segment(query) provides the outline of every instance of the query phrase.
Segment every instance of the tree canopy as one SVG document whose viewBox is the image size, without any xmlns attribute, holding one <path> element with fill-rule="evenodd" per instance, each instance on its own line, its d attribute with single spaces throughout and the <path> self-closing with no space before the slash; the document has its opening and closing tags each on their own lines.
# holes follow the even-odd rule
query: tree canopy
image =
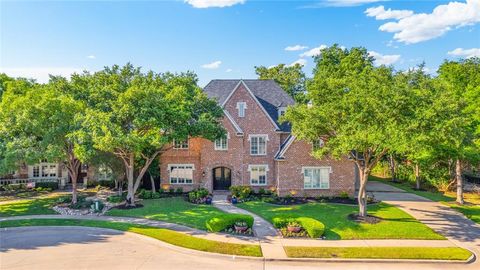
<svg viewBox="0 0 480 270">
<path fill-rule="evenodd" d="M 280 64 L 272 67 L 256 66 L 255 71 L 259 79 L 271 79 L 278 83 L 282 89 L 298 102 L 304 102 L 304 93 L 305 89 L 306 77 L 302 69 L 302 65 L 298 64 L 290 66 L 284 64 Z"/>
</svg>

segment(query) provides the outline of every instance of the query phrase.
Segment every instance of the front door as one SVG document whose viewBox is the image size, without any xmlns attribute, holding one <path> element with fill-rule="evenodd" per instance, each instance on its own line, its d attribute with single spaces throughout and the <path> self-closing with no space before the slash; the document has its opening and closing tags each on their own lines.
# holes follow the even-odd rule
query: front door
<svg viewBox="0 0 480 270">
<path fill-rule="evenodd" d="M 213 189 L 216 190 L 228 190 L 231 185 L 231 171 L 229 168 L 223 167 L 219 167 L 214 169 L 213 170 Z"/>
</svg>

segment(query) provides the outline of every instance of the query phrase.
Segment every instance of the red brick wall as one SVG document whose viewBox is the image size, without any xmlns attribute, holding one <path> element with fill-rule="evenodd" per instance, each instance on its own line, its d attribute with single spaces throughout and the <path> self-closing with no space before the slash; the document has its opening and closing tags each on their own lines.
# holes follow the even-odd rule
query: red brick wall
<svg viewBox="0 0 480 270">
<path fill-rule="evenodd" d="M 355 186 L 355 176 L 354 163 L 346 159 L 336 160 L 327 158 L 320 160 L 311 156 L 312 147 L 311 143 L 305 141 L 295 140 L 290 146 L 284 156 L 286 160 L 278 162 L 278 167 L 279 183 L 278 192 L 280 196 L 284 196 L 293 192 L 297 196 L 305 196 L 309 197 L 324 196 L 337 196 L 343 191 L 347 192 L 350 196 L 354 196 Z M 332 168 L 330 175 L 330 189 L 308 189 L 304 190 L 303 185 L 304 184 L 303 177 L 302 167 L 307 167 L 310 166 L 327 166 Z"/>
<path fill-rule="evenodd" d="M 275 173 L 276 169 L 275 165 L 274 157 L 278 150 L 280 145 L 280 134 L 276 132 L 273 124 L 258 104 L 248 92 L 248 90 L 241 84 L 225 105 L 225 109 L 229 112 L 245 134 L 243 138 L 243 148 L 239 149 L 234 149 L 242 153 L 243 166 L 237 169 L 240 173 L 241 177 L 240 182 L 235 182 L 235 184 L 248 185 L 250 184 L 250 173 L 248 170 L 248 165 L 268 165 L 267 180 L 267 186 L 275 185 L 276 181 Z M 250 146 L 249 135 L 251 134 L 263 134 L 268 135 L 267 148 L 267 154 L 264 156 L 250 156 Z M 237 102 L 245 102 L 247 106 L 245 113 L 245 117 L 238 117 Z"/>
</svg>

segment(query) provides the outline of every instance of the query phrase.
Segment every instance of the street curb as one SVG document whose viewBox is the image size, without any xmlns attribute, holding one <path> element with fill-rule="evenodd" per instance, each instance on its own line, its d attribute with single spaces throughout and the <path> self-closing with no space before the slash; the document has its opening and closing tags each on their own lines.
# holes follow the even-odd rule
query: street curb
<svg viewBox="0 0 480 270">
<path fill-rule="evenodd" d="M 186 248 L 165 242 L 152 237 L 132 232 L 116 230 L 115 229 L 84 226 L 22 226 L 20 227 L 13 227 L 1 228 L 3 231 L 12 228 L 16 229 L 23 228 L 43 228 L 48 227 L 52 228 L 61 227 L 66 228 L 70 227 L 77 228 L 84 228 L 102 230 L 107 230 L 117 232 L 126 233 L 135 237 L 143 239 L 155 245 L 167 248 L 186 254 L 199 255 L 217 258 L 236 260 L 265 261 L 263 262 L 311 262 L 334 263 L 409 263 L 421 263 L 428 264 L 426 263 L 443 264 L 447 263 L 450 264 L 469 264 L 476 261 L 476 256 L 472 251 L 468 249 L 472 254 L 466 261 L 444 260 L 433 260 L 421 259 L 417 260 L 413 259 L 351 259 L 329 258 L 272 258 L 258 257 L 234 255 L 209 252 Z"/>
</svg>

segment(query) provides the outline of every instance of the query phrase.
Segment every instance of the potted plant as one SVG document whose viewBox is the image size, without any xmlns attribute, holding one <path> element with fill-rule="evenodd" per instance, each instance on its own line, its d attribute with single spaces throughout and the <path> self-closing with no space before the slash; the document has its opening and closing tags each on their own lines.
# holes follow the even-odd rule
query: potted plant
<svg viewBox="0 0 480 270">
<path fill-rule="evenodd" d="M 302 228 L 300 224 L 299 223 L 295 221 L 290 221 L 292 222 L 288 222 L 287 226 L 287 230 L 290 232 L 292 232 L 296 233 L 300 232 Z"/>
<path fill-rule="evenodd" d="M 210 195 L 205 198 L 205 203 L 207 204 L 211 204 L 212 202 L 212 195 L 211 197 Z"/>
<path fill-rule="evenodd" d="M 244 221 L 236 221 L 234 224 L 235 231 L 240 232 L 245 232 L 248 228 L 248 224 Z"/>
<path fill-rule="evenodd" d="M 234 196 L 232 196 L 231 201 L 232 204 L 237 204 L 238 203 L 238 199 Z"/>
</svg>

